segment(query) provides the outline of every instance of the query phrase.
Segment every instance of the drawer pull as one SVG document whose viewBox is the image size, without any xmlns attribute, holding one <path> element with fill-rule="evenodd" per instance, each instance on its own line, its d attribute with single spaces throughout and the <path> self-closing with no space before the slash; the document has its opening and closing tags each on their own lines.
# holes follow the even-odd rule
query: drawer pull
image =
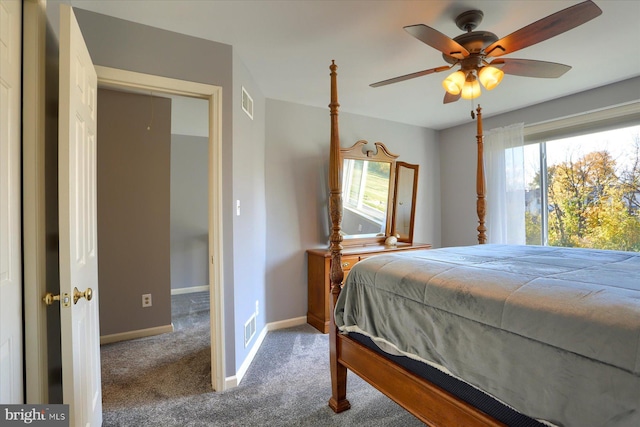
<svg viewBox="0 0 640 427">
<path fill-rule="evenodd" d="M 349 266 L 351 264 L 348 262 L 344 262 L 342 265 L 343 268 L 345 268 Z"/>
</svg>

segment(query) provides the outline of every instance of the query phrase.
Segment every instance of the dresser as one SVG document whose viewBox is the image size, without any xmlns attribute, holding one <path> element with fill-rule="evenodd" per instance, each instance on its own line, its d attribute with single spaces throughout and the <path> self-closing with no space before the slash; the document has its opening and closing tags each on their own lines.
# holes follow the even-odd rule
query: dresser
<svg viewBox="0 0 640 427">
<path fill-rule="evenodd" d="M 308 259 L 308 303 L 307 322 L 323 333 L 328 333 L 330 318 L 330 271 L 331 253 L 326 249 L 308 249 L 307 253 Z M 352 267 L 359 261 L 372 256 L 384 253 L 426 249 L 430 249 L 432 245 L 416 243 L 399 243 L 394 247 L 389 247 L 378 245 L 346 246 L 342 252 L 342 261 L 345 278 Z"/>
</svg>

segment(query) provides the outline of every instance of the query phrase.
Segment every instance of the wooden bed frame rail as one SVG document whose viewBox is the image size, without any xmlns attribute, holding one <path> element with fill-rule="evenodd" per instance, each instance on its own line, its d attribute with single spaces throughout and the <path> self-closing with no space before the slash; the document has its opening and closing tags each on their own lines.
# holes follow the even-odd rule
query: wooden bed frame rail
<svg viewBox="0 0 640 427">
<path fill-rule="evenodd" d="M 330 241 L 331 263 L 330 279 L 331 285 L 330 312 L 330 363 L 332 394 L 328 404 L 337 413 L 350 409 L 350 404 L 346 397 L 347 385 L 347 369 L 351 370 L 411 413 L 423 422 L 431 426 L 463 426 L 467 427 L 494 426 L 505 426 L 474 407 L 354 340 L 347 335 L 340 334 L 335 324 L 334 309 L 341 290 L 344 275 L 341 262 L 342 252 L 342 237 L 340 233 L 342 214 L 340 143 L 339 137 L 338 122 L 337 66 L 333 60 L 330 67 L 331 85 L 331 101 L 330 105 L 331 131 L 329 173 L 330 203 L 330 212 L 332 223 Z M 478 106 L 478 189 L 479 240 L 484 237 L 484 172 L 481 166 L 483 145 L 482 138 L 481 111 Z"/>
</svg>

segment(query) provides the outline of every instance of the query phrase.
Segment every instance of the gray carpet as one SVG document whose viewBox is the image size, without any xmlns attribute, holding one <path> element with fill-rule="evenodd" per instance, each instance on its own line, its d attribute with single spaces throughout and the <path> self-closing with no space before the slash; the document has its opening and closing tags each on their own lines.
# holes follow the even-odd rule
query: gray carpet
<svg viewBox="0 0 640 427">
<path fill-rule="evenodd" d="M 330 381 L 328 363 L 328 337 L 307 325 L 269 332 L 239 387 L 223 392 L 212 392 L 210 384 L 210 349 L 208 293 L 173 297 L 173 320 L 176 331 L 172 333 L 102 346 L 102 366 L 104 426 L 352 426 L 424 426 L 418 420 L 355 375 L 349 373 L 348 396 L 353 408 L 340 414 L 335 414 L 326 406 L 330 395 Z"/>
</svg>

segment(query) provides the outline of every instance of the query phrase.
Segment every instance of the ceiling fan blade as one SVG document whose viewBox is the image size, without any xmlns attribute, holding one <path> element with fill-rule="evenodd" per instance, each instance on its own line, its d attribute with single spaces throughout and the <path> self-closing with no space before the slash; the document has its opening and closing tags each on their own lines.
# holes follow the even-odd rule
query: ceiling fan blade
<svg viewBox="0 0 640 427">
<path fill-rule="evenodd" d="M 448 66 L 442 66 L 417 72 L 401 76 L 370 84 L 371 87 L 378 87 L 411 79 L 438 72 L 444 71 L 452 68 Z"/>
<path fill-rule="evenodd" d="M 453 95 L 447 92 L 445 92 L 445 95 L 443 100 L 443 104 L 446 104 L 458 101 L 461 97 L 461 95 L 460 94 L 456 95 Z"/>
<path fill-rule="evenodd" d="M 492 61 L 490 64 L 499 68 L 506 74 L 529 77 L 544 78 L 557 78 L 561 76 L 571 69 L 571 66 L 557 63 L 543 61 L 522 59 L 500 58 Z"/>
<path fill-rule="evenodd" d="M 555 13 L 524 27 L 497 41 L 488 46 L 485 50 L 486 55 L 492 57 L 496 57 L 516 51 L 538 43 L 565 32 L 585 23 L 601 14 L 602 10 L 591 0 L 588 0 Z"/>
<path fill-rule="evenodd" d="M 458 59 L 463 59 L 469 55 L 468 50 L 452 39 L 440 32 L 423 24 L 416 24 L 418 25 L 405 26 L 404 29 L 410 34 L 419 40 L 445 54 Z"/>
</svg>

